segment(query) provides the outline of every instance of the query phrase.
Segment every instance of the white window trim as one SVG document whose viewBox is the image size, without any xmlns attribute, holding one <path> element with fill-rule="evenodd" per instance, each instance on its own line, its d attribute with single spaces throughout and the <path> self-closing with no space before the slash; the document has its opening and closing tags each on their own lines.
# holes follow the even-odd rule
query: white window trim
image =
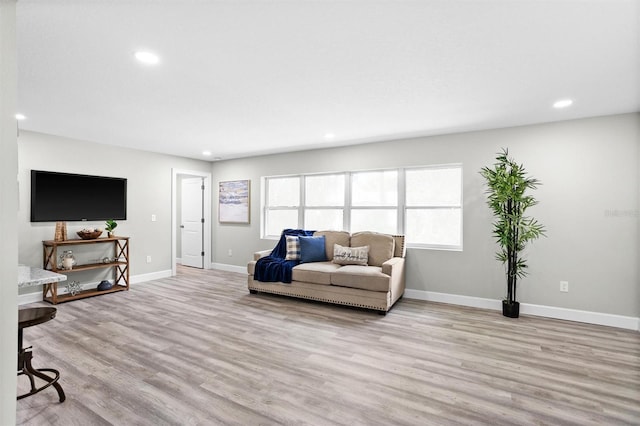
<svg viewBox="0 0 640 426">
<path fill-rule="evenodd" d="M 453 251 L 463 251 L 463 237 L 464 233 L 463 224 L 464 220 L 463 197 L 463 167 L 462 163 L 416 166 L 401 168 L 378 169 L 321 173 L 266 176 L 261 178 L 263 189 L 261 199 L 261 238 L 268 240 L 278 240 L 280 235 L 266 235 L 267 223 L 267 212 L 273 210 L 298 210 L 298 228 L 304 228 L 304 220 L 305 210 L 343 210 L 343 229 L 350 230 L 350 219 L 352 210 L 397 210 L 397 229 L 399 234 L 404 234 L 407 210 L 446 209 L 459 209 L 461 213 L 459 226 L 460 232 L 460 245 L 446 245 L 423 243 L 408 243 L 407 248 Z M 410 170 L 439 169 L 449 169 L 456 168 L 460 169 L 460 205 L 424 206 L 406 206 L 406 172 Z M 352 174 L 390 170 L 397 171 L 397 181 L 398 189 L 396 206 L 351 206 L 351 180 Z M 306 176 L 337 175 L 344 174 L 345 192 L 344 206 L 305 206 Z M 294 178 L 299 178 L 300 206 L 279 206 L 271 207 L 267 206 L 269 179 Z"/>
</svg>

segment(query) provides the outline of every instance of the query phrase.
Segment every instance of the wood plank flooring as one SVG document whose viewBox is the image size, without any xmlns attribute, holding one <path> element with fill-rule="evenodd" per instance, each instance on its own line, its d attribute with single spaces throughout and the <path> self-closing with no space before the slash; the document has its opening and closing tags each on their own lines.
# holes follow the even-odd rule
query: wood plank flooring
<svg viewBox="0 0 640 426">
<path fill-rule="evenodd" d="M 58 305 L 57 319 L 25 330 L 25 343 L 33 346 L 34 366 L 59 368 L 67 400 L 60 405 L 52 388 L 18 402 L 17 416 L 19 425 L 463 425 L 478 424 L 505 425 L 609 425 L 640 424 L 640 332 L 525 316 L 515 320 L 502 317 L 499 312 L 403 299 L 385 316 L 366 311 L 267 295 L 249 295 L 244 274 L 181 268 L 177 277 L 132 285 L 131 290 Z M 19 378 L 19 392 L 28 388 L 25 377 Z"/>
</svg>

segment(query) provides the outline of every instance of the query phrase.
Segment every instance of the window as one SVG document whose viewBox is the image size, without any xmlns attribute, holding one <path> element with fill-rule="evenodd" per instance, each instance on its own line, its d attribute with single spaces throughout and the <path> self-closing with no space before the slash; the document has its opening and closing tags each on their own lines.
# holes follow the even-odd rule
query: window
<svg viewBox="0 0 640 426">
<path fill-rule="evenodd" d="M 281 178 L 267 178 L 265 187 L 266 195 L 266 205 L 264 223 L 265 235 L 280 235 L 283 229 L 288 228 L 296 228 L 298 221 L 300 202 L 300 177 L 287 177 Z"/>
<path fill-rule="evenodd" d="M 461 248 L 462 244 L 462 167 L 449 167 L 410 169 L 406 171 L 405 180 L 406 194 L 405 233 L 408 244 L 416 244 L 447 248 Z"/>
<path fill-rule="evenodd" d="M 398 170 L 386 170 L 382 171 L 372 171 L 351 173 L 351 212 L 350 228 L 351 232 L 365 231 L 366 230 L 391 234 L 398 234 Z"/>
<path fill-rule="evenodd" d="M 347 230 L 352 233 L 365 230 L 393 234 L 405 234 L 408 246 L 460 250 L 462 246 L 462 165 L 447 165 L 415 168 L 366 171 L 264 178 L 264 200 L 262 221 L 263 237 L 272 238 L 278 237 L 284 228 Z"/>
<path fill-rule="evenodd" d="M 305 184 L 304 199 L 304 227 L 307 229 L 326 230 L 339 230 L 344 228 L 345 182 L 345 174 L 331 174 L 329 175 L 316 175 L 304 177 Z"/>
</svg>

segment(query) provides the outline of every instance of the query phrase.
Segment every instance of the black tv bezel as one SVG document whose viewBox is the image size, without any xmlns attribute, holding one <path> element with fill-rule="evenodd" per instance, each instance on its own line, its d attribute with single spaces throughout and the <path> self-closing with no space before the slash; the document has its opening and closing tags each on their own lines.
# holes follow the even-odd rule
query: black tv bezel
<svg viewBox="0 0 640 426">
<path fill-rule="evenodd" d="M 61 221 L 74 222 L 84 222 L 99 221 L 111 219 L 116 220 L 127 220 L 127 214 L 128 182 L 127 178 L 107 176 L 93 175 L 43 170 L 38 170 L 32 169 L 30 175 L 31 179 L 30 186 L 31 190 L 30 199 L 30 221 L 34 223 L 57 222 Z M 38 174 L 41 178 L 44 175 L 75 177 L 81 179 L 93 179 L 119 181 L 123 183 L 123 197 L 122 201 L 123 215 L 117 215 L 101 216 L 99 215 L 87 217 L 80 217 L 83 215 L 73 216 L 64 216 L 56 218 L 48 217 L 44 218 L 40 217 L 36 217 L 34 208 L 37 204 L 36 197 L 37 193 L 36 189 Z"/>
</svg>

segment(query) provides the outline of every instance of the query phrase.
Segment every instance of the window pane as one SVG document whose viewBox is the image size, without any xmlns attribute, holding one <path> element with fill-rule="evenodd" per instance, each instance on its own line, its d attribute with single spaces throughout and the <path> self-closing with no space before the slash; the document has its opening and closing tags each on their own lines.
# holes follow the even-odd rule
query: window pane
<svg viewBox="0 0 640 426">
<path fill-rule="evenodd" d="M 298 210 L 268 210 L 266 213 L 266 235 L 277 236 L 281 235 L 283 229 L 292 228 L 298 228 Z"/>
<path fill-rule="evenodd" d="M 398 198 L 397 195 L 397 170 L 385 171 L 361 172 L 352 174 L 351 190 L 352 206 L 396 206 Z"/>
<path fill-rule="evenodd" d="M 352 233 L 362 231 L 371 231 L 390 234 L 397 234 L 397 209 L 355 209 L 351 211 L 351 224 L 350 228 Z"/>
<path fill-rule="evenodd" d="M 343 173 L 336 175 L 307 176 L 305 179 L 305 206 L 343 206 L 345 195 L 345 178 Z"/>
<path fill-rule="evenodd" d="M 310 230 L 343 230 L 343 209 L 306 209 L 305 211 L 304 228 Z"/>
<path fill-rule="evenodd" d="M 300 177 L 294 177 L 290 178 L 268 178 L 268 196 L 267 205 L 271 207 L 296 206 L 300 205 Z"/>
<path fill-rule="evenodd" d="M 461 246 L 461 209 L 457 208 L 451 209 L 408 209 L 406 212 L 406 224 L 405 229 L 406 233 L 407 243 L 414 243 L 453 246 Z"/>
<path fill-rule="evenodd" d="M 407 206 L 461 206 L 461 191 L 462 169 L 458 167 L 446 168 L 420 169 L 406 171 L 406 202 Z"/>
</svg>

